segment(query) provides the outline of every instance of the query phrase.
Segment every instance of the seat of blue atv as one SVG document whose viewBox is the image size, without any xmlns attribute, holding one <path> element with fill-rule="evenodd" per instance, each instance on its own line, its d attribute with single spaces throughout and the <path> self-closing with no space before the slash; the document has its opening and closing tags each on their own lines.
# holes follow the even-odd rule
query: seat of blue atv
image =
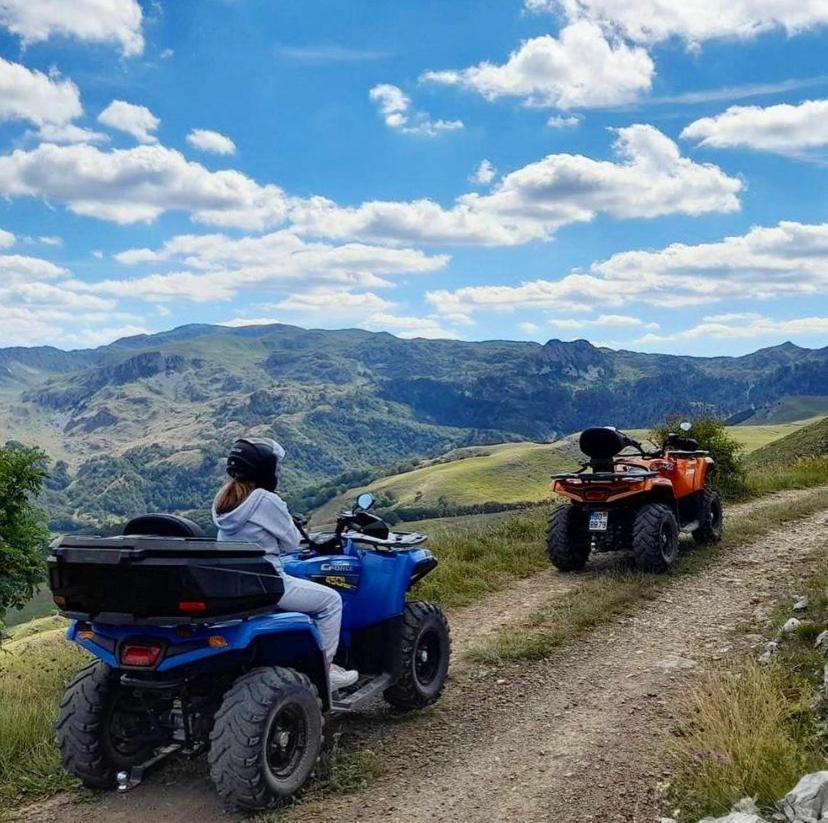
<svg viewBox="0 0 828 823">
<path fill-rule="evenodd" d="M 123 535 L 193 538 L 202 538 L 206 536 L 202 528 L 195 522 L 182 516 L 164 513 L 152 513 L 133 518 L 125 525 Z"/>
</svg>

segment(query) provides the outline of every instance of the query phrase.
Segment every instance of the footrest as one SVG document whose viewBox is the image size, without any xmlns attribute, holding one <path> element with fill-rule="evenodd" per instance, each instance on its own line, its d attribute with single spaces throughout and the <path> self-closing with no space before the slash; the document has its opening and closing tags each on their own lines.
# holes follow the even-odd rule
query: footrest
<svg viewBox="0 0 828 823">
<path fill-rule="evenodd" d="M 391 678 L 389 674 L 382 674 L 357 683 L 355 690 L 349 692 L 344 690 L 338 691 L 332 695 L 331 708 L 332 712 L 348 712 L 353 711 L 360 705 L 371 699 L 391 685 Z"/>
</svg>

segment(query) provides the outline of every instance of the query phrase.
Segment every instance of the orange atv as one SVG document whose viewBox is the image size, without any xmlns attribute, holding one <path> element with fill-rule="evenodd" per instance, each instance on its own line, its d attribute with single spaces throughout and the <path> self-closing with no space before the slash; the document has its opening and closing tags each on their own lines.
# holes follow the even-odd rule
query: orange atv
<svg viewBox="0 0 828 823">
<path fill-rule="evenodd" d="M 631 548 L 638 568 L 652 573 L 670 570 L 679 558 L 679 532 L 690 532 L 697 543 L 710 544 L 720 540 L 723 527 L 723 512 L 719 493 L 710 485 L 714 460 L 686 433 L 692 426 L 682 422 L 683 435 L 669 434 L 662 449 L 647 453 L 641 444 L 614 428 L 589 428 L 580 435 L 579 448 L 589 459 L 578 471 L 554 475 L 551 489 L 570 501 L 553 509 L 548 530 L 547 550 L 551 561 L 561 571 L 581 570 L 592 552 L 605 552 Z"/>
</svg>

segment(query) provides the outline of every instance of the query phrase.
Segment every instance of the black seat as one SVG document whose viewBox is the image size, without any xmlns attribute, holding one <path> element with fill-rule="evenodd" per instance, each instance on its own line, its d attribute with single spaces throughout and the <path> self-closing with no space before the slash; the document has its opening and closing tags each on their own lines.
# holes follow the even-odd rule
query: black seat
<svg viewBox="0 0 828 823">
<path fill-rule="evenodd" d="M 593 427 L 585 430 L 581 433 L 579 440 L 579 446 L 582 452 L 591 458 L 589 464 L 595 473 L 614 473 L 614 457 L 622 451 L 629 443 L 628 438 L 622 433 L 614 429 L 606 427 Z"/>
<path fill-rule="evenodd" d="M 694 452 L 699 450 L 699 444 L 696 439 L 671 433 L 667 437 L 665 443 L 665 448 L 680 451 Z"/>
<path fill-rule="evenodd" d="M 190 519 L 177 515 L 162 513 L 151 513 L 131 519 L 124 527 L 124 535 L 156 536 L 161 537 L 199 538 L 204 538 L 205 534 L 201 527 Z"/>
</svg>

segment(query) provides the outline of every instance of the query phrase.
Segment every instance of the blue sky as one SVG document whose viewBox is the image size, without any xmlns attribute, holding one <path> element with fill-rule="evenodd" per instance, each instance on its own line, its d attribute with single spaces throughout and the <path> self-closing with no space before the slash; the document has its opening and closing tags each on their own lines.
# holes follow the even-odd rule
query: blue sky
<svg viewBox="0 0 828 823">
<path fill-rule="evenodd" d="M 355 326 L 409 336 L 548 340 L 585 338 L 617 349 L 734 355 L 787 340 L 814 347 L 828 344 L 828 8 L 795 0 L 504 0 L 498 3 L 434 0 L 358 3 L 348 0 L 78 0 L 63 7 L 47 0 L 0 1 L 0 345 L 89 346 L 189 322 L 232 323 L 275 321 L 330 328 Z"/>
</svg>

